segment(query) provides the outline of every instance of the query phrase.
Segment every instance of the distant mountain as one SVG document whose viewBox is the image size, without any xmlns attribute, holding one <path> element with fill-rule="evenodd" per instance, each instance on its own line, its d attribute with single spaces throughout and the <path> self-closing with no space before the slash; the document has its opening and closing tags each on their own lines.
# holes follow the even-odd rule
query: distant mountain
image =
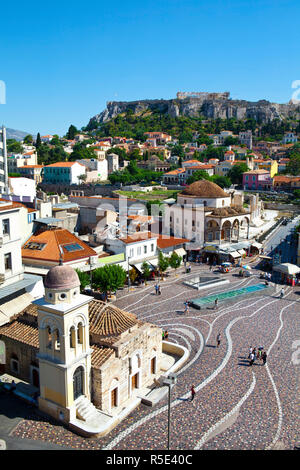
<svg viewBox="0 0 300 470">
<path fill-rule="evenodd" d="M 14 139 L 18 141 L 19 141 L 23 140 L 25 136 L 29 135 L 29 134 L 33 136 L 33 138 L 35 138 L 37 137 L 29 132 L 27 132 L 21 131 L 9 128 L 6 128 L 7 139 Z"/>
</svg>

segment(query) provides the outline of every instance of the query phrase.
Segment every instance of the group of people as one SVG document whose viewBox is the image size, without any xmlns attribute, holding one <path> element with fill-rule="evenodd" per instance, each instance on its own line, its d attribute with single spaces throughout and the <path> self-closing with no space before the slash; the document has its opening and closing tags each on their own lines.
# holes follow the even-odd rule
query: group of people
<svg viewBox="0 0 300 470">
<path fill-rule="evenodd" d="M 267 361 L 267 354 L 263 347 L 255 348 L 250 347 L 248 358 L 249 360 L 249 366 L 252 366 L 254 363 L 257 358 L 263 362 L 263 365 L 265 365 Z"/>
</svg>

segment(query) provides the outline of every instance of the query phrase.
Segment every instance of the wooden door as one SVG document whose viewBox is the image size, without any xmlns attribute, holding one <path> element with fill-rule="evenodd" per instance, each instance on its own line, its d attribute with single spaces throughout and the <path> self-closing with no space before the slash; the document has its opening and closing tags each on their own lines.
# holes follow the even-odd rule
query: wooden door
<svg viewBox="0 0 300 470">
<path fill-rule="evenodd" d="M 111 391 L 111 407 L 117 407 L 117 388 L 116 388 Z"/>
<path fill-rule="evenodd" d="M 155 374 L 156 364 L 156 359 L 155 357 L 151 359 L 151 373 L 154 374 Z"/>
<path fill-rule="evenodd" d="M 133 375 L 135 376 L 132 376 L 132 390 L 138 388 L 137 381 L 137 374 Z"/>
</svg>

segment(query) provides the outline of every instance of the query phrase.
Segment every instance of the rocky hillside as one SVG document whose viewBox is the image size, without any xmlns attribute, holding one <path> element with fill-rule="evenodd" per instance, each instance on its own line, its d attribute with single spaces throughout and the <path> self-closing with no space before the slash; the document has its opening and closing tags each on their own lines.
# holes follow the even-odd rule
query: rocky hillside
<svg viewBox="0 0 300 470">
<path fill-rule="evenodd" d="M 284 119 L 288 118 L 295 119 L 300 119 L 300 104 L 296 105 L 291 103 L 283 104 L 274 103 L 264 100 L 253 102 L 242 100 L 232 100 L 228 98 L 211 97 L 211 94 L 201 97 L 188 97 L 179 99 L 163 100 L 145 100 L 126 102 L 120 102 L 114 101 L 108 102 L 105 110 L 90 119 L 88 126 L 90 128 L 97 127 L 98 123 L 106 122 L 114 118 L 118 115 L 132 110 L 135 115 L 143 113 L 148 111 L 153 112 L 166 113 L 173 117 L 183 116 L 198 117 L 200 112 L 203 117 L 214 119 L 218 118 L 225 119 L 235 118 L 240 120 L 249 118 L 253 118 L 260 123 L 266 123 L 276 119 Z"/>
</svg>

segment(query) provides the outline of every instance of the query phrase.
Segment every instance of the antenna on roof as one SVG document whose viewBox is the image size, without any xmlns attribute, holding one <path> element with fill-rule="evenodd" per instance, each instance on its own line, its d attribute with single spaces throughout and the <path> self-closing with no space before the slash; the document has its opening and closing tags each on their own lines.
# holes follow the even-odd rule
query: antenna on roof
<svg viewBox="0 0 300 470">
<path fill-rule="evenodd" d="M 60 255 L 59 261 L 59 265 L 62 266 L 63 264 L 63 251 L 61 245 L 59 245 Z"/>
</svg>

